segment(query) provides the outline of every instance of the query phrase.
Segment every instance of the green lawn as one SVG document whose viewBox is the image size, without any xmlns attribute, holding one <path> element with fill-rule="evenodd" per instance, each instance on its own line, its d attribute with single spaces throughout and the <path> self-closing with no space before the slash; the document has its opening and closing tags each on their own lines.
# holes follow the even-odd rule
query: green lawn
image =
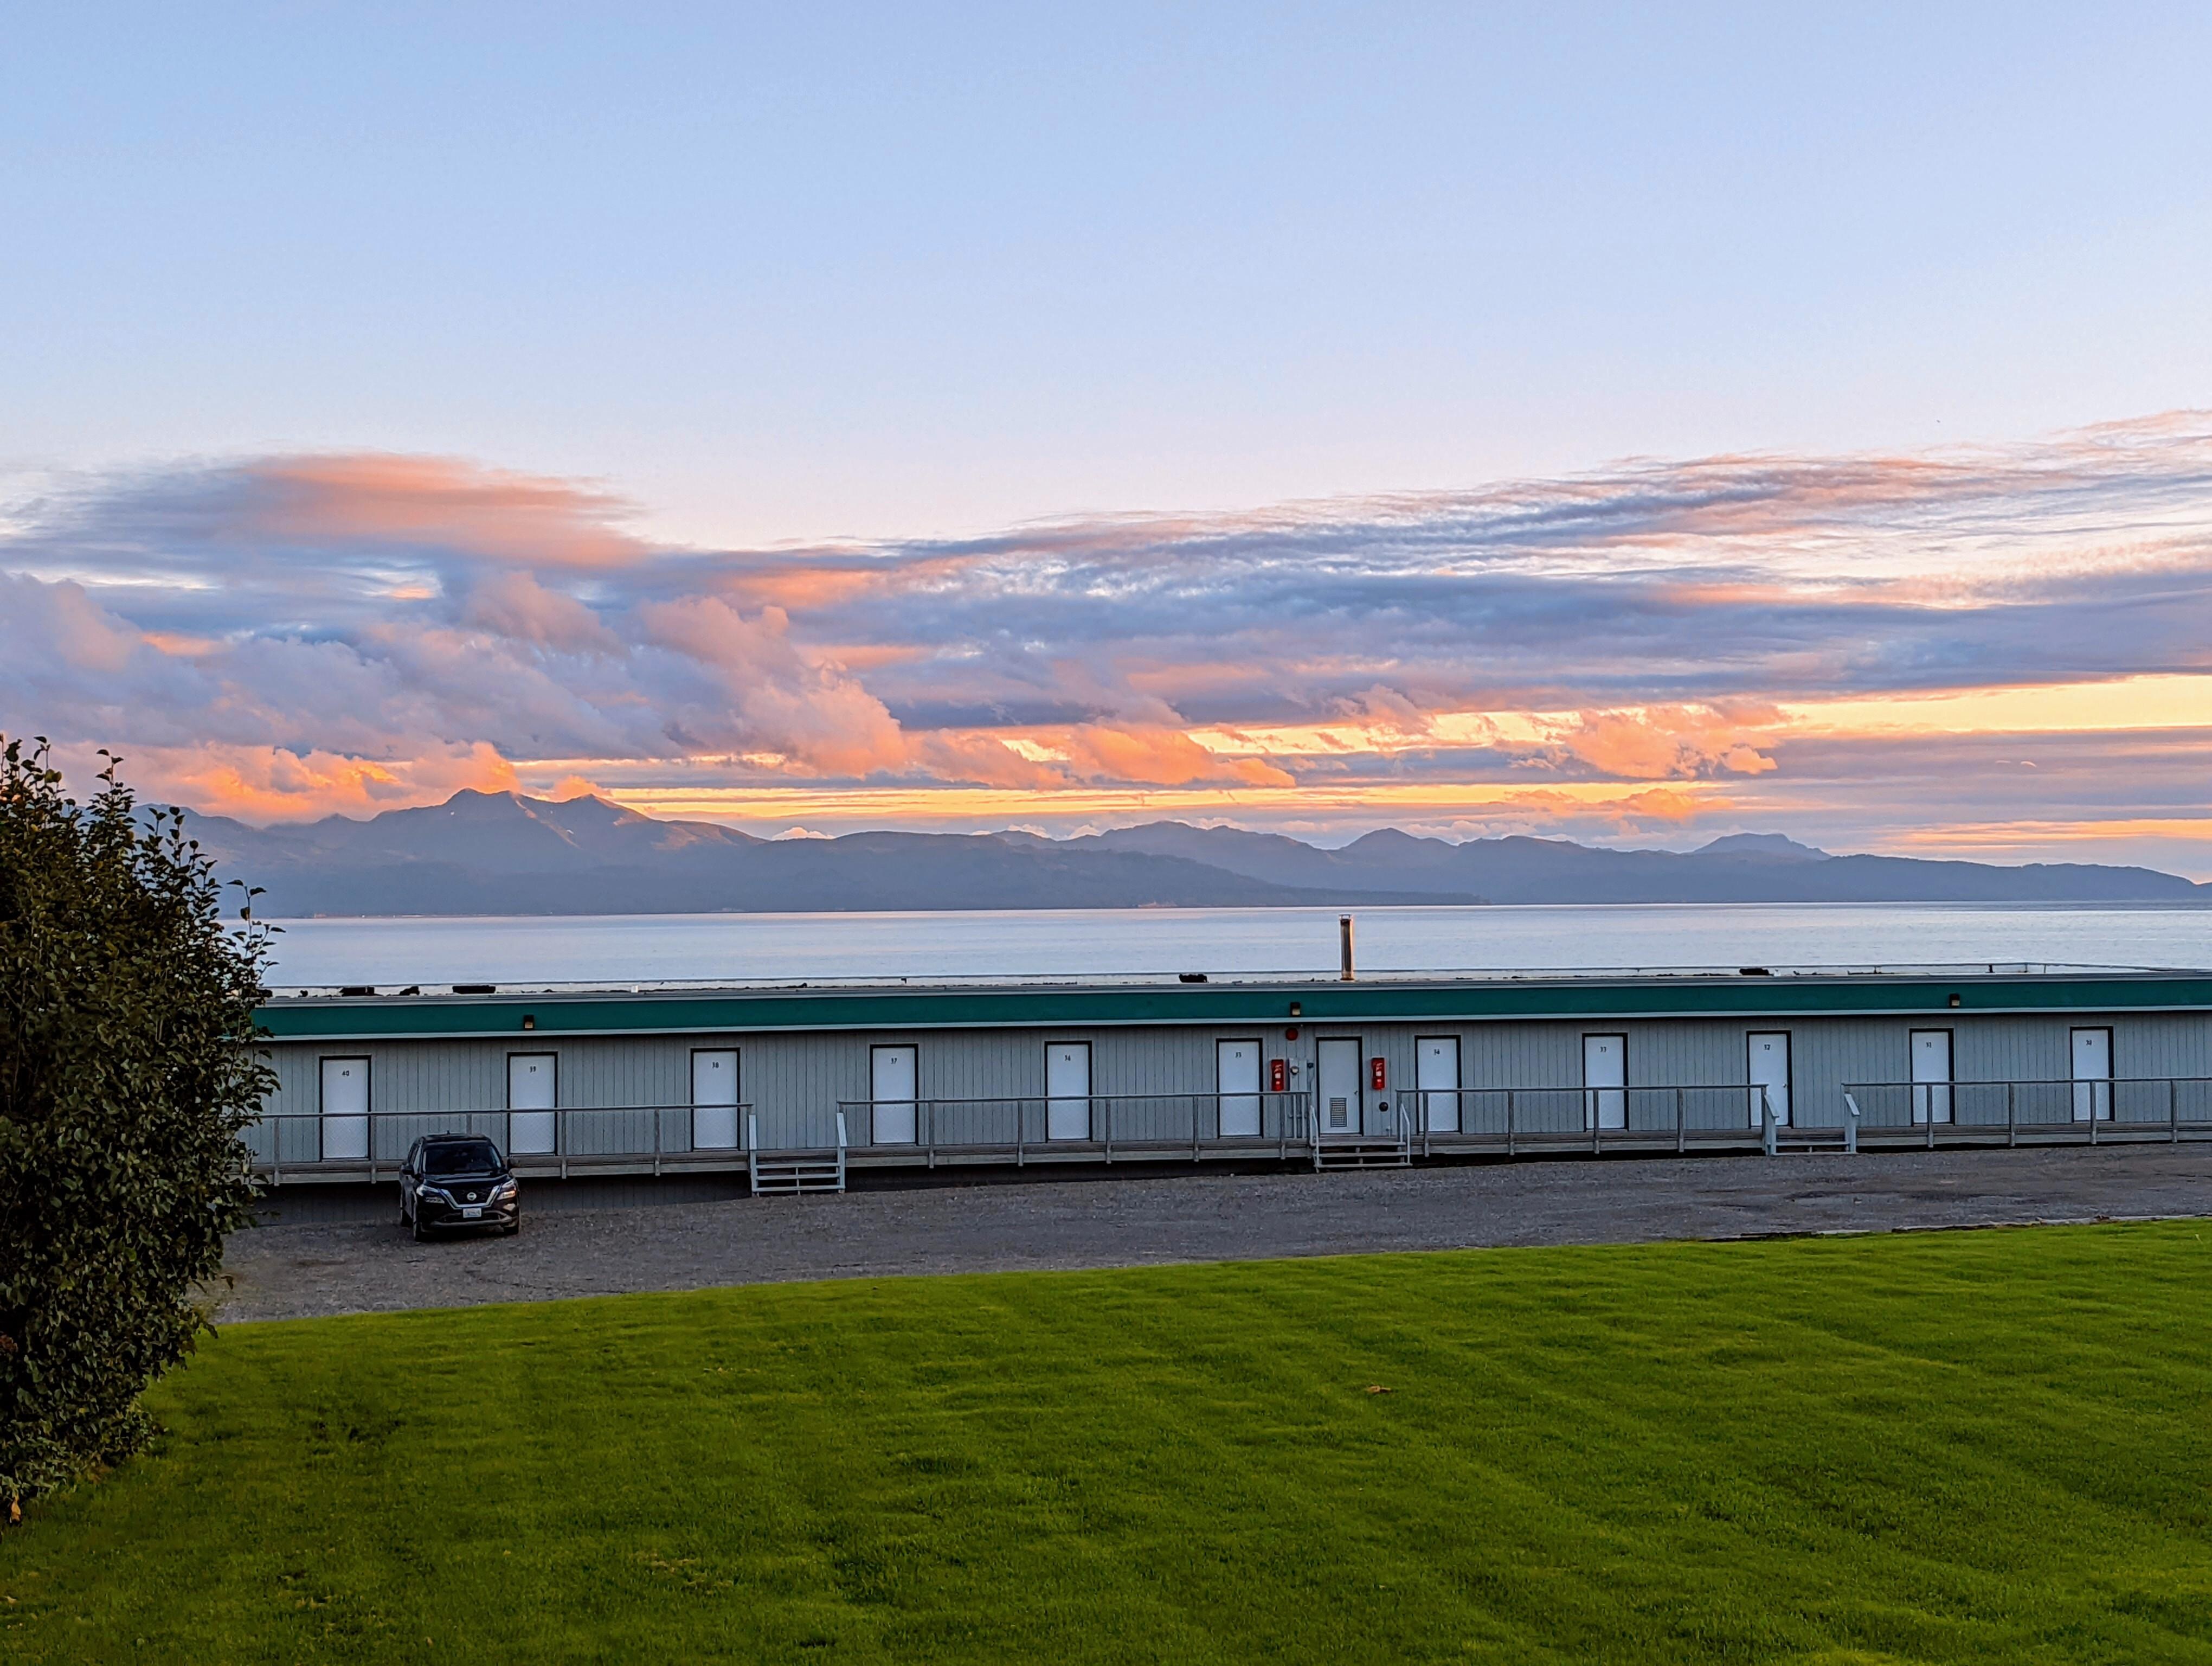
<svg viewBox="0 0 2212 1666">
<path fill-rule="evenodd" d="M 1710 1246 L 1487 1251 L 1141 1271 L 845 1282 L 232 1329 L 153 1397 L 167 1432 L 153 1455 L 43 1508 L 0 1541 L 0 1661 L 571 1660 L 1996 1661 L 2212 1661 L 2212 1227 L 2151 1225 Z"/>
</svg>

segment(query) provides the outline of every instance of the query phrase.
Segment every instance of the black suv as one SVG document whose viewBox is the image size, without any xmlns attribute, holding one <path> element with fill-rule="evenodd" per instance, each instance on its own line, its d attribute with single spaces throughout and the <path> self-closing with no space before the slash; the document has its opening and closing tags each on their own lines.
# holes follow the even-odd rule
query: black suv
<svg viewBox="0 0 2212 1666">
<path fill-rule="evenodd" d="M 486 1137 L 471 1134 L 437 1134 L 417 1139 L 410 1151 L 401 1170 L 401 1225 L 410 1226 L 417 1242 L 442 1228 L 498 1226 L 508 1236 L 520 1231 L 520 1187 L 496 1146 Z"/>
</svg>

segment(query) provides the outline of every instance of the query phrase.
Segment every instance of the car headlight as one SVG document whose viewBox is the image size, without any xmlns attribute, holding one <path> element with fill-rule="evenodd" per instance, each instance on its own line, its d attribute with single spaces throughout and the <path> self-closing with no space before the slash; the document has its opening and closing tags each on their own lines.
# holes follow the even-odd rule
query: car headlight
<svg viewBox="0 0 2212 1666">
<path fill-rule="evenodd" d="M 441 1203 L 451 1204 L 452 1199 L 442 1189 L 428 1185 L 418 1186 L 418 1198 L 427 1198 Z"/>
</svg>

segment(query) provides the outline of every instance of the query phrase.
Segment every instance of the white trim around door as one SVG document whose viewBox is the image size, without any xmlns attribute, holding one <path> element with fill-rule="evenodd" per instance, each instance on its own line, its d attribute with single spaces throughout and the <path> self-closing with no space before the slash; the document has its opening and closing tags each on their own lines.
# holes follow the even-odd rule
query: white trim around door
<svg viewBox="0 0 2212 1666">
<path fill-rule="evenodd" d="M 1626 1126 L 1627 1093 L 1627 1037 L 1621 1033 L 1594 1033 L 1583 1036 L 1585 1129 L 1625 1130 Z"/>
<path fill-rule="evenodd" d="M 1046 1134 L 1048 1140 L 1086 1140 L 1091 1138 L 1091 1047 L 1088 1042 L 1055 1042 L 1046 1044 Z"/>
<path fill-rule="evenodd" d="M 508 1142 L 510 1154 L 551 1154 L 557 1149 L 558 1065 L 556 1053 L 512 1053 L 508 1055 Z"/>
<path fill-rule="evenodd" d="M 1355 1138 L 1362 1133 L 1365 1068 L 1362 1039 L 1356 1037 L 1326 1037 L 1316 1043 L 1316 1116 L 1322 1138 Z"/>
<path fill-rule="evenodd" d="M 1218 1039 L 1217 1043 L 1217 1084 L 1218 1128 L 1220 1137 L 1258 1137 L 1262 1129 L 1261 1070 L 1262 1042 L 1259 1037 Z"/>
<path fill-rule="evenodd" d="M 319 1073 L 319 1153 L 323 1160 L 362 1160 L 370 1156 L 370 1061 L 366 1055 L 321 1058 Z"/>
<path fill-rule="evenodd" d="M 696 1048 L 691 1052 L 692 1146 L 697 1150 L 735 1150 L 740 1146 L 739 1108 L 741 1099 L 740 1055 L 736 1048 Z"/>
<path fill-rule="evenodd" d="M 1916 1125 L 1944 1124 L 1953 1122 L 1954 1032 L 1948 1029 L 1912 1031 L 1910 1035 L 1910 1055 L 1912 1121 Z"/>
<path fill-rule="evenodd" d="M 1458 1036 L 1432 1036 L 1416 1037 L 1415 1087 L 1419 1092 L 1424 1128 L 1430 1133 L 1458 1133 L 1461 1129 L 1461 1043 Z"/>
<path fill-rule="evenodd" d="M 2112 1118 L 2112 1031 L 2108 1027 L 2081 1027 L 2069 1031 L 2069 1049 L 2073 1095 L 2073 1120 L 2079 1122 L 2104 1121 Z"/>
<path fill-rule="evenodd" d="M 911 1043 L 872 1046 L 870 1050 L 870 1142 L 878 1145 L 917 1143 L 918 1048 Z"/>
<path fill-rule="evenodd" d="M 1764 1087 L 1778 1127 L 1789 1127 L 1792 1120 L 1791 1090 L 1791 1034 L 1786 1031 L 1748 1033 L 1747 1039 L 1747 1081 L 1753 1089 Z M 1750 1127 L 1762 1127 L 1758 1092 L 1748 1092 Z"/>
</svg>

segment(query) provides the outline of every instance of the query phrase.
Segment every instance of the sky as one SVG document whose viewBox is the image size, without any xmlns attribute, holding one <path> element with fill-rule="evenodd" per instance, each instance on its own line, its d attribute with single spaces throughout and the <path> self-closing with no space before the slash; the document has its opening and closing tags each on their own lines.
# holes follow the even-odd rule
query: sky
<svg viewBox="0 0 2212 1666">
<path fill-rule="evenodd" d="M 2201 93 L 2212 19 L 2202 8 L 671 8 L 364 7 L 55 8 L 12 20 L 0 59 L 0 733 L 49 735 L 74 769 L 108 745 L 150 793 L 258 821 L 370 812 L 475 786 L 575 793 L 775 832 L 1024 826 L 1059 833 L 1174 815 L 1342 840 L 1385 824 L 1460 838 L 1511 831 L 1677 847 L 1747 829 L 1899 854 L 2139 861 L 2212 878 L 2212 125 Z"/>
</svg>

